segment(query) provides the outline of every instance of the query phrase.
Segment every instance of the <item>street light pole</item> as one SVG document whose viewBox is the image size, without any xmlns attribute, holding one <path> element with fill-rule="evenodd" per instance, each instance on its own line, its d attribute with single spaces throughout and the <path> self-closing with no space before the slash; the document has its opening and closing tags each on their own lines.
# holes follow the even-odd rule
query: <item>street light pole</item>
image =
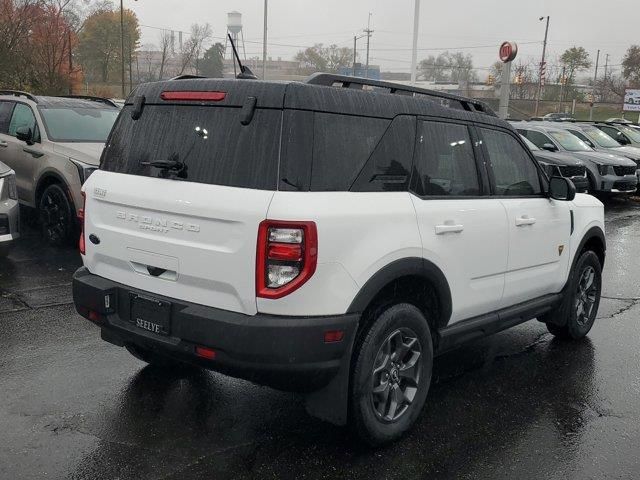
<svg viewBox="0 0 640 480">
<path fill-rule="evenodd" d="M 268 11 L 268 0 L 264 0 L 264 18 L 263 41 L 263 59 L 262 74 L 263 80 L 266 80 L 266 72 L 267 50 L 267 29 L 268 23 L 267 19 Z"/>
<path fill-rule="evenodd" d="M 543 79 L 542 75 L 543 69 L 545 65 L 545 59 L 547 43 L 549 26 L 550 17 L 547 15 L 546 20 L 545 35 L 543 45 L 542 59 L 541 61 L 539 73 L 539 82 L 535 106 L 535 116 L 537 116 L 539 111 L 539 105 L 542 89 L 542 83 Z M 540 17 L 539 20 L 542 21 L 546 17 Z"/>
<path fill-rule="evenodd" d="M 411 83 L 415 85 L 417 78 L 417 48 L 418 40 L 419 20 L 420 4 L 420 0 L 415 0 L 414 20 L 413 35 L 412 57 L 411 70 Z"/>
</svg>

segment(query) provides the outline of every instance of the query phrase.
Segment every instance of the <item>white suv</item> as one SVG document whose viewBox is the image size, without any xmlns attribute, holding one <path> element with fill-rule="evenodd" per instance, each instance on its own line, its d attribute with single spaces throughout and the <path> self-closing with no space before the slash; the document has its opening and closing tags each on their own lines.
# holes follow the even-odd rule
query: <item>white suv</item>
<svg viewBox="0 0 640 480">
<path fill-rule="evenodd" d="M 377 445 L 397 438 L 413 424 L 423 408 L 429 387 L 434 356 L 459 344 L 538 317 L 558 337 L 577 340 L 589 332 L 598 310 L 605 250 L 603 206 L 596 198 L 576 193 L 570 180 L 554 176 L 550 183 L 514 129 L 477 101 L 388 83 L 320 74 L 303 83 L 274 83 L 246 80 L 183 79 L 142 85 L 128 99 L 107 142 L 100 167 L 83 187 L 86 198 L 81 246 L 84 265 L 74 276 L 73 291 L 77 311 L 100 327 L 103 339 L 124 348 L 143 361 L 164 366 L 187 362 L 282 389 L 304 391 L 309 413 L 338 424 L 350 423 L 364 440 Z"/>
</svg>

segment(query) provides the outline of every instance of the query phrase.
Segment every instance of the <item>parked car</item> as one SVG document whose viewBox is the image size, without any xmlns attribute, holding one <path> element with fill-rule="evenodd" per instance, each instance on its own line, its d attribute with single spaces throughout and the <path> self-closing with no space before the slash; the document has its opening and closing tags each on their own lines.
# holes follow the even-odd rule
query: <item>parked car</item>
<svg viewBox="0 0 640 480">
<path fill-rule="evenodd" d="M 542 167 L 548 178 L 559 176 L 568 178 L 573 182 L 577 192 L 588 192 L 589 184 L 587 177 L 585 164 L 568 153 L 552 152 L 538 148 L 538 147 L 525 137 L 521 135 L 522 139 Z"/>
<path fill-rule="evenodd" d="M 637 129 L 627 125 L 617 124 L 596 123 L 595 126 L 604 132 L 622 145 L 629 146 L 640 147 L 640 131 Z"/>
<path fill-rule="evenodd" d="M 606 123 L 610 123 L 627 124 L 633 124 L 633 122 L 627 119 L 621 118 L 617 117 L 619 118 L 610 118 L 606 120 Z"/>
<path fill-rule="evenodd" d="M 572 114 L 560 112 L 558 113 L 550 113 L 543 116 L 542 119 L 544 121 L 564 121 L 573 120 L 574 118 Z"/>
<path fill-rule="evenodd" d="M 104 143 L 119 112 L 118 108 L 109 100 L 91 97 L 58 97 L 36 96 L 23 92 L 0 90 L 0 160 L 15 170 L 19 202 L 36 210 L 43 235 L 50 244 L 58 245 L 77 240 L 78 230 L 77 214 L 82 205 L 80 187 L 97 167 Z"/>
<path fill-rule="evenodd" d="M 83 186 L 86 199 L 81 249 L 84 266 L 74 274 L 73 295 L 77 312 L 100 327 L 102 338 L 161 368 L 186 362 L 279 388 L 305 392 L 307 409 L 312 414 L 340 425 L 348 421 L 365 441 L 376 445 L 399 438 L 416 420 L 426 402 L 434 356 L 467 341 L 538 317 L 554 335 L 569 339 L 583 338 L 592 326 L 598 307 L 605 250 L 603 206 L 594 196 L 577 194 L 567 178 L 546 176 L 513 128 L 480 102 L 398 84 L 319 73 L 305 83 L 218 79 L 185 79 L 141 85 L 127 101 L 110 136 L 100 167 Z"/>
<path fill-rule="evenodd" d="M 565 124 L 553 125 L 565 129 L 579 138 L 596 151 L 624 156 L 632 160 L 636 163 L 636 175 L 640 174 L 640 147 L 621 145 L 615 140 L 602 130 L 598 129 L 594 125 L 587 123 L 567 123 Z"/>
<path fill-rule="evenodd" d="M 626 157 L 595 151 L 576 136 L 554 124 L 550 124 L 530 122 L 514 122 L 513 126 L 524 136 L 541 149 L 554 152 L 564 152 L 569 153 L 584 162 L 587 169 L 587 176 L 589 180 L 589 191 L 593 193 L 631 193 L 635 191 L 638 181 L 636 174 L 636 163 Z"/>
<path fill-rule="evenodd" d="M 6 256 L 16 240 L 20 237 L 19 226 L 19 209 L 16 184 L 15 172 L 7 166 L 0 162 L 0 257 Z"/>
</svg>

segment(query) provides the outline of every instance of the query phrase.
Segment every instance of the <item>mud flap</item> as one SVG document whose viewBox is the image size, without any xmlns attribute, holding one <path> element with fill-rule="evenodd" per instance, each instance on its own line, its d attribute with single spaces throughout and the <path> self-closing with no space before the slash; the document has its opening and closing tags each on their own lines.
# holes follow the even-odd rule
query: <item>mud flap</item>
<svg viewBox="0 0 640 480">
<path fill-rule="evenodd" d="M 337 374 L 326 386 L 319 390 L 306 395 L 305 398 L 305 407 L 307 412 L 312 416 L 333 424 L 340 426 L 346 425 L 348 420 L 349 386 L 351 363 L 351 358 L 355 336 L 354 334 L 348 349 L 344 356 Z"/>
</svg>

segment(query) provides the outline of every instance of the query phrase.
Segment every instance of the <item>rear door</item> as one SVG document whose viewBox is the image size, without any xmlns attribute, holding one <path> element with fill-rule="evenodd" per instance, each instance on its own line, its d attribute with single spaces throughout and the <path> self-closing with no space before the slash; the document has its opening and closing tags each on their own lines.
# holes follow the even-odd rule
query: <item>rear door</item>
<svg viewBox="0 0 640 480">
<path fill-rule="evenodd" d="M 448 280 L 452 296 L 452 323 L 496 310 L 501 300 L 507 263 L 508 241 L 505 211 L 499 199 L 488 196 L 488 185 L 480 157 L 480 145 L 473 136 L 473 130 L 467 124 L 428 120 L 418 121 L 418 129 L 411 189 L 423 244 L 424 257 L 439 266 Z"/>
<path fill-rule="evenodd" d="M 259 223 L 264 219 L 276 186 L 282 113 L 280 109 L 256 108 L 249 122 L 240 105 L 179 104 L 158 101 L 145 104 L 139 119 L 132 118 L 133 105 L 125 106 L 107 143 L 99 171 L 93 174 L 86 183 L 86 266 L 93 273 L 138 289 L 195 303 L 247 314 L 256 313 L 255 286 L 256 242 Z M 183 166 L 172 170 L 153 167 L 149 163 L 155 161 L 174 162 Z M 101 240 L 97 245 L 88 240 L 92 233 Z"/>
<path fill-rule="evenodd" d="M 557 293 L 562 287 L 568 271 L 570 230 L 570 202 L 563 202 L 550 199 L 544 194 L 541 175 L 535 163 L 515 133 L 506 130 L 478 127 L 488 160 L 493 192 L 503 205 L 507 214 L 509 250 L 502 307 L 506 307 L 550 293 Z"/>
</svg>

